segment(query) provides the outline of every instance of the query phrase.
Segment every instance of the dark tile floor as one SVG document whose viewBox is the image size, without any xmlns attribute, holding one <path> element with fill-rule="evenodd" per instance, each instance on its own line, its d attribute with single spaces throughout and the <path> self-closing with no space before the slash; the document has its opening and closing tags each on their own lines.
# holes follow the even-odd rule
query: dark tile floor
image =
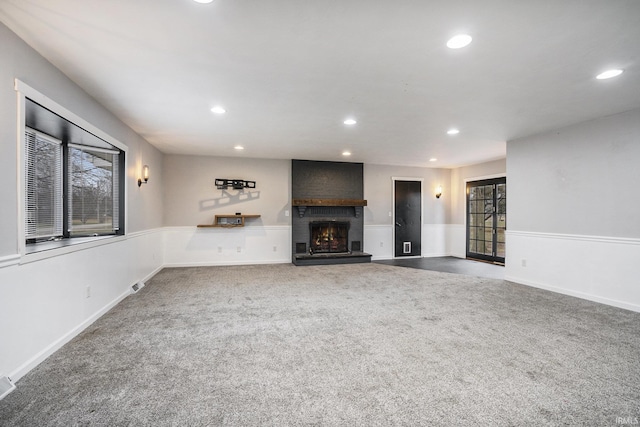
<svg viewBox="0 0 640 427">
<path fill-rule="evenodd" d="M 382 264 L 406 267 L 452 273 L 503 280 L 504 278 L 504 267 L 500 265 L 477 261 L 452 257 L 431 257 L 427 258 L 394 259 L 390 260 L 378 260 L 373 262 Z"/>
</svg>

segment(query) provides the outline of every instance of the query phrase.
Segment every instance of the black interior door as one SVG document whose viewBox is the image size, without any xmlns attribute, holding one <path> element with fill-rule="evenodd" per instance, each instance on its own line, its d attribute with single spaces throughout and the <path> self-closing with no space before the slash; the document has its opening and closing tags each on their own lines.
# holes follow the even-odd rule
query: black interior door
<svg viewBox="0 0 640 427">
<path fill-rule="evenodd" d="M 421 181 L 406 181 L 394 180 L 395 192 L 395 257 L 414 256 L 421 256 Z"/>
</svg>

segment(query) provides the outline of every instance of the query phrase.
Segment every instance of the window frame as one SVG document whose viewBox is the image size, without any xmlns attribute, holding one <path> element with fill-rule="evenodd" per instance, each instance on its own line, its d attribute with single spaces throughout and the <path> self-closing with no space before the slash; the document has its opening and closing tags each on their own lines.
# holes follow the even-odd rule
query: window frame
<svg viewBox="0 0 640 427">
<path fill-rule="evenodd" d="M 121 153 L 119 150 L 99 148 L 70 142 L 67 142 L 64 147 L 63 154 L 66 165 L 66 172 L 65 177 L 67 181 L 66 186 L 66 199 L 64 208 L 66 217 L 66 226 L 64 232 L 64 238 L 92 237 L 121 234 L 119 230 L 120 216 L 119 206 L 121 205 L 119 185 L 121 180 L 119 174 L 122 169 L 121 164 Z M 74 155 L 71 150 L 78 150 L 83 153 L 88 153 L 93 156 L 97 153 L 118 154 L 112 163 L 112 176 L 111 178 L 112 186 L 118 186 L 118 190 L 116 194 L 117 198 L 112 199 L 111 207 L 115 213 L 112 217 L 112 225 L 109 231 L 103 230 L 98 234 L 94 234 L 96 230 L 88 233 L 81 233 L 80 230 L 75 228 L 72 217 L 75 207 L 74 197 L 72 188 L 73 184 L 72 173 L 71 169 Z M 112 188 L 111 196 L 114 196 Z M 114 221 L 116 226 L 113 226 Z"/>
<path fill-rule="evenodd" d="M 16 228 L 19 247 L 20 263 L 24 263 L 111 243 L 125 239 L 127 234 L 128 213 L 127 198 L 129 183 L 126 165 L 128 157 L 128 146 L 107 134 L 95 126 L 18 79 L 16 79 L 14 88 L 17 94 L 17 174 L 18 223 Z M 25 216 L 26 168 L 25 161 L 26 131 L 26 102 L 27 98 L 75 125 L 103 140 L 123 153 L 124 159 L 120 164 L 122 185 L 120 195 L 120 208 L 123 212 L 122 234 L 118 234 L 87 237 L 79 237 L 65 238 L 59 241 L 30 244 L 26 244 Z"/>
</svg>

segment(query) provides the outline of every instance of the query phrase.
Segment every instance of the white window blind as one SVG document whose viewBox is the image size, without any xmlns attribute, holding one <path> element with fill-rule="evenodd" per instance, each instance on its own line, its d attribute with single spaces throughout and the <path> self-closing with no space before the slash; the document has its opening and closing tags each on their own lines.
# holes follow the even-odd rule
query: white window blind
<svg viewBox="0 0 640 427">
<path fill-rule="evenodd" d="M 25 239 L 41 239 L 61 236 L 63 232 L 63 164 L 62 145 L 60 141 L 29 128 L 25 128 L 26 165 L 25 172 L 25 183 L 26 187 L 25 198 Z"/>
<path fill-rule="evenodd" d="M 72 144 L 68 144 L 68 230 L 70 236 L 93 235 L 99 235 L 117 232 L 119 228 L 119 168 L 119 151 Z"/>
</svg>

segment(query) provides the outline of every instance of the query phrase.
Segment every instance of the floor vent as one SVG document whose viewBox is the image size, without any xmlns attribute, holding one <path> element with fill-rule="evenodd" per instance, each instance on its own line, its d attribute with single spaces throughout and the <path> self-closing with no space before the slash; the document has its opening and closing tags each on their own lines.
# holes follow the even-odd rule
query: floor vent
<svg viewBox="0 0 640 427">
<path fill-rule="evenodd" d="M 131 287 L 132 293 L 136 293 L 145 286 L 144 282 L 138 282 Z"/>
<path fill-rule="evenodd" d="M 9 377 L 0 377 L 0 400 L 1 400 L 14 390 L 16 387 L 11 381 Z"/>
</svg>

